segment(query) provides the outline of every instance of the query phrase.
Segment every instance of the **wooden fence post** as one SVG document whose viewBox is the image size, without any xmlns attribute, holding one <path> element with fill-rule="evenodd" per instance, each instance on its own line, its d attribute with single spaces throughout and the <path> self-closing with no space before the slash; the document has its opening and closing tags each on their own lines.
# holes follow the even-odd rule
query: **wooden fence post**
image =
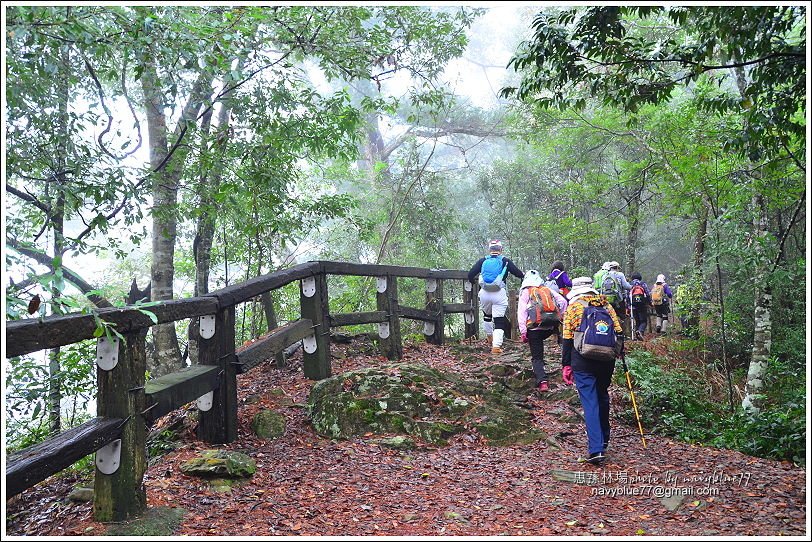
<svg viewBox="0 0 812 542">
<path fill-rule="evenodd" d="M 426 340 L 431 344 L 442 345 L 444 342 L 444 331 L 445 317 L 443 301 L 443 283 L 442 279 L 436 278 L 431 278 L 427 280 L 426 305 L 426 309 L 435 314 L 434 327 L 433 333 L 426 335 Z M 434 291 L 429 291 L 433 282 Z"/>
<path fill-rule="evenodd" d="M 308 347 L 309 339 L 304 339 L 303 372 L 305 377 L 314 380 L 320 380 L 331 376 L 329 301 L 326 276 L 323 272 L 300 281 L 300 292 L 301 318 L 312 320 L 314 328 L 315 350 L 308 352 L 312 347 Z"/>
<path fill-rule="evenodd" d="M 388 316 L 388 336 L 380 338 L 381 349 L 383 354 L 390 360 L 398 360 L 402 358 L 403 354 L 400 325 L 397 285 L 397 277 L 392 275 L 385 276 L 376 278 L 376 296 L 377 310 L 386 312 Z M 381 292 L 381 284 L 385 279 L 385 290 Z"/>
<path fill-rule="evenodd" d="M 509 326 L 508 330 L 505 334 L 505 338 L 514 339 L 519 338 L 517 317 L 518 311 L 518 296 L 516 291 L 509 290 L 507 291 L 508 301 L 508 313 L 506 316 L 509 321 Z"/>
<path fill-rule="evenodd" d="M 104 353 L 104 346 L 100 347 L 100 363 L 103 367 L 112 360 L 112 353 L 117 350 L 117 360 L 112 368 L 108 370 L 97 368 L 97 414 L 99 418 L 120 418 L 124 420 L 120 441 L 116 440 L 96 452 L 96 468 L 94 480 L 94 519 L 101 522 L 122 521 L 142 515 L 146 508 L 146 495 L 143 478 L 147 465 L 146 440 L 146 427 L 142 412 L 145 408 L 145 391 L 146 352 L 145 345 L 146 329 L 125 334 L 125 341 L 118 340 L 118 348 L 106 338 L 98 339 L 113 349 Z M 100 465 L 105 472 L 115 469 L 112 473 L 106 474 L 100 470 Z"/>
<path fill-rule="evenodd" d="M 464 334 L 465 338 L 478 337 L 479 327 L 479 314 L 478 291 L 478 284 L 473 284 L 466 279 L 463 282 L 463 302 L 472 306 L 471 317 L 466 316 L 469 313 L 464 313 L 465 323 L 465 329 Z"/>
<path fill-rule="evenodd" d="M 200 439 L 208 443 L 222 444 L 234 441 L 237 437 L 237 391 L 235 345 L 235 306 L 230 306 L 219 310 L 214 319 L 214 335 L 207 339 L 201 337 L 199 359 L 199 365 L 215 365 L 220 367 L 219 387 L 212 392 L 211 407 L 207 410 L 201 410 L 197 434 Z"/>
</svg>

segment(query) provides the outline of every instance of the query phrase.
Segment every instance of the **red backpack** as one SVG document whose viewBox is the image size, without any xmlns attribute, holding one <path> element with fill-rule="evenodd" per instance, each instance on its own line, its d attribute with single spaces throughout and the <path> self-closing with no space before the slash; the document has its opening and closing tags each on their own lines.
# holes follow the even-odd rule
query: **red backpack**
<svg viewBox="0 0 812 542">
<path fill-rule="evenodd" d="M 647 299 L 645 288 L 637 281 L 632 288 L 630 292 L 631 301 L 633 305 L 642 305 L 646 303 Z"/>
<path fill-rule="evenodd" d="M 527 317 L 527 329 L 552 329 L 558 325 L 560 321 L 560 315 L 559 310 L 552 293 L 548 287 L 544 286 L 530 287 L 528 290 L 529 297 Z"/>
</svg>

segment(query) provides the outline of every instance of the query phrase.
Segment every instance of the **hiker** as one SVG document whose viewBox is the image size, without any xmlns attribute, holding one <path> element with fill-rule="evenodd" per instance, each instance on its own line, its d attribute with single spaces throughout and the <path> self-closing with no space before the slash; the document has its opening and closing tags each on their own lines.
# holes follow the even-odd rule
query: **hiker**
<svg viewBox="0 0 812 542">
<path fill-rule="evenodd" d="M 656 316 L 656 325 L 655 329 L 657 333 L 665 332 L 668 324 L 668 319 L 670 311 L 670 301 L 673 296 L 672 292 L 668 284 L 666 283 L 664 274 L 658 274 L 655 284 L 651 291 L 652 305 L 654 308 Z"/>
<path fill-rule="evenodd" d="M 675 294 L 673 298 L 674 306 L 672 311 L 678 318 L 683 331 L 689 327 L 689 311 L 687 310 L 690 306 L 692 297 L 689 283 L 685 281 L 684 275 L 678 274 L 675 278 L 678 283 L 675 289 Z"/>
<path fill-rule="evenodd" d="M 572 287 L 572 282 L 564 268 L 563 262 L 559 261 L 555 261 L 552 265 L 552 269 L 548 276 L 548 280 L 553 280 L 555 281 L 559 291 L 562 296 L 566 296 Z"/>
<path fill-rule="evenodd" d="M 592 286 L 592 279 L 588 277 L 573 278 L 573 286 L 568 298 L 568 306 L 563 319 L 562 378 L 566 386 L 575 384 L 584 411 L 589 453 L 586 461 L 596 465 L 602 464 L 605 459 L 610 437 L 609 410 L 610 404 L 608 390 L 614 369 L 616 357 L 623 347 L 622 325 L 612 305 Z"/>
<path fill-rule="evenodd" d="M 641 341 L 648 325 L 648 308 L 651 304 L 651 295 L 649 287 L 642 279 L 642 275 L 638 272 L 634 272 L 631 276 L 632 280 L 629 298 L 630 311 L 633 324 L 632 340 L 635 340 L 635 336 L 640 337 Z"/>
<path fill-rule="evenodd" d="M 609 271 L 612 261 L 607 261 L 602 264 L 600 269 L 593 276 L 592 283 L 595 289 L 599 289 L 603 283 L 603 280 Z"/>
<path fill-rule="evenodd" d="M 468 280 L 474 283 L 478 274 L 480 289 L 478 296 L 481 309 L 483 313 L 484 327 L 493 355 L 502 353 L 502 346 L 505 333 L 509 330 L 509 323 L 505 315 L 508 308 L 508 301 L 506 289 L 506 276 L 508 272 L 521 279 L 525 278 L 524 273 L 509 259 L 502 255 L 503 246 L 500 240 L 494 239 L 489 242 L 489 255 L 480 259 L 473 265 L 468 274 Z"/>
<path fill-rule="evenodd" d="M 601 294 L 605 296 L 607 300 L 613 307 L 619 318 L 623 321 L 626 315 L 627 310 L 627 305 L 626 301 L 628 292 L 631 290 L 631 286 L 620 269 L 620 264 L 616 261 L 610 261 L 604 263 L 600 271 L 595 274 L 600 282 L 593 282 L 594 288 Z M 624 330 L 628 329 L 629 325 L 624 325 Z"/>
<path fill-rule="evenodd" d="M 530 348 L 532 368 L 535 376 L 535 387 L 540 392 L 549 392 L 549 386 L 545 369 L 543 352 L 544 340 L 552 334 L 557 334 L 560 323 L 567 306 L 567 300 L 554 289 L 544 284 L 541 276 L 537 270 L 532 269 L 525 272 L 519 296 L 517 311 L 518 326 L 523 343 L 528 343 Z"/>
</svg>

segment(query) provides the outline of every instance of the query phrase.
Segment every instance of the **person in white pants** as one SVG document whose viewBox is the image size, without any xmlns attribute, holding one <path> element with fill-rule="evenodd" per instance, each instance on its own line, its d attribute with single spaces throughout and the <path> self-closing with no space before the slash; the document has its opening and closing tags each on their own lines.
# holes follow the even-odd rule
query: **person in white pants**
<svg viewBox="0 0 812 542">
<path fill-rule="evenodd" d="M 510 273 L 520 279 L 524 279 L 524 273 L 509 259 L 502 255 L 503 246 L 500 240 L 494 239 L 489 242 L 489 255 L 478 260 L 469 271 L 468 280 L 473 283 L 477 283 L 477 276 L 480 289 L 478 296 L 481 309 L 483 313 L 484 329 L 491 345 L 491 351 L 495 354 L 501 353 L 505 333 L 509 328 L 509 323 L 506 317 L 508 302 L 506 287 L 506 274 Z"/>
</svg>

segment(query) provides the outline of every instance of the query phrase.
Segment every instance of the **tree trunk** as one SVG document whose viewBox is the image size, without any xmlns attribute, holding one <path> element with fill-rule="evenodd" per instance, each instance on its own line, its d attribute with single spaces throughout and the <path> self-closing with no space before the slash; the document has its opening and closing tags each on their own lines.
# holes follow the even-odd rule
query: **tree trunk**
<svg viewBox="0 0 812 542">
<path fill-rule="evenodd" d="M 699 222 L 694 244 L 694 268 L 696 271 L 700 271 L 704 263 L 705 247 L 705 241 L 707 233 L 708 219 L 709 210 L 703 199 L 703 208 L 700 215 Z"/>
<path fill-rule="evenodd" d="M 69 124 L 68 107 L 69 102 L 70 56 L 68 46 L 63 46 L 60 50 L 59 64 L 61 73 L 56 84 L 59 111 L 58 123 L 55 127 L 57 142 L 54 173 L 56 194 L 51 221 L 54 239 L 53 259 L 49 269 L 53 273 L 60 269 L 65 249 L 64 232 L 66 171 L 68 159 Z M 58 434 L 61 430 L 61 412 L 62 384 L 60 350 L 58 347 L 49 352 L 49 379 L 48 406 L 49 430 L 51 434 Z M 58 301 L 62 293 L 59 288 L 53 288 L 51 292 L 52 298 L 51 308 L 53 314 L 63 314 Z M 60 265 L 55 265 L 58 258 Z"/>
<path fill-rule="evenodd" d="M 207 111 L 201 122 L 202 138 L 202 153 L 214 153 L 219 157 L 211 161 L 213 168 L 202 172 L 196 189 L 198 197 L 199 206 L 202 210 L 197 222 L 193 248 L 195 263 L 195 297 L 209 292 L 208 288 L 211 265 L 211 251 L 213 247 L 217 216 L 213 194 L 217 192 L 222 178 L 223 156 L 228 140 L 231 105 L 230 100 L 224 99 L 219 110 L 213 145 L 212 140 L 208 137 L 211 123 L 212 110 Z M 198 361 L 199 337 L 199 319 L 193 319 L 189 329 L 189 350 L 190 362 L 195 365 Z"/>
<path fill-rule="evenodd" d="M 58 346 L 49 352 L 49 387 L 48 398 L 49 432 L 53 434 L 61 433 L 61 410 L 62 388 L 61 361 L 61 351 Z M 57 182 L 59 192 L 53 214 L 52 221 L 54 232 L 54 262 L 58 257 L 60 261 L 64 253 L 64 229 L 65 197 L 62 191 L 62 182 Z M 63 313 L 60 305 L 56 302 L 61 296 L 61 291 L 57 288 L 53 288 L 51 292 L 52 296 L 52 314 L 57 315 Z M 52 274 L 62 267 L 60 262 L 60 267 L 54 264 L 50 266 Z M 64 174 L 59 175 L 64 181 Z"/>
<path fill-rule="evenodd" d="M 261 302 L 266 319 L 268 331 L 278 328 L 278 320 L 276 315 L 272 292 L 266 292 L 261 295 Z M 286 360 L 284 352 L 280 352 L 275 355 L 276 368 L 282 368 L 286 366 Z"/>
<path fill-rule="evenodd" d="M 195 297 L 208 293 L 208 284 L 210 268 L 210 257 L 214 234 L 214 213 L 204 212 L 200 214 L 197 222 L 196 231 L 193 243 L 193 255 L 195 262 L 195 272 L 194 293 Z M 187 334 L 188 340 L 188 352 L 190 363 L 194 365 L 198 363 L 199 353 L 199 318 L 191 318 Z M 209 143 L 209 136 L 211 124 L 212 108 L 203 115 L 201 122 L 201 154 L 207 152 Z M 202 210 L 210 201 L 209 192 L 203 187 L 208 187 L 208 171 L 204 169 L 201 173 L 197 189 L 199 200 L 199 206 Z"/>
<path fill-rule="evenodd" d="M 768 263 L 765 253 L 768 233 L 767 228 L 767 214 L 762 195 L 758 194 L 753 197 L 753 204 L 756 212 L 754 220 L 754 248 L 758 256 L 755 273 L 754 328 L 753 349 L 748 371 L 744 398 L 742 402 L 742 408 L 749 414 L 755 417 L 759 413 L 761 400 L 760 395 L 763 391 L 765 378 L 771 351 L 771 332 L 772 328 L 771 315 L 772 294 L 769 284 L 769 274 Z"/>
<path fill-rule="evenodd" d="M 638 242 L 640 217 L 639 215 L 640 209 L 640 193 L 633 194 L 628 206 L 628 223 L 627 240 L 625 250 L 626 267 L 625 268 L 627 276 L 635 270 L 636 262 L 636 251 Z"/>
<path fill-rule="evenodd" d="M 178 145 L 170 158 L 169 153 L 167 124 L 163 110 L 165 98 L 156 66 L 148 55 L 141 79 L 147 120 L 150 148 L 150 165 L 153 172 L 152 188 L 153 194 L 153 208 L 151 288 L 152 301 L 173 300 L 174 270 L 174 251 L 177 234 L 177 200 L 179 183 L 189 149 L 189 145 Z M 183 367 L 174 323 L 153 326 L 154 358 L 149 368 L 152 376 L 161 376 Z M 206 91 L 210 88 L 211 76 L 204 73 L 199 75 L 190 93 L 189 100 L 184 108 L 175 131 L 175 144 L 184 136 L 190 122 L 196 118 Z"/>
</svg>

